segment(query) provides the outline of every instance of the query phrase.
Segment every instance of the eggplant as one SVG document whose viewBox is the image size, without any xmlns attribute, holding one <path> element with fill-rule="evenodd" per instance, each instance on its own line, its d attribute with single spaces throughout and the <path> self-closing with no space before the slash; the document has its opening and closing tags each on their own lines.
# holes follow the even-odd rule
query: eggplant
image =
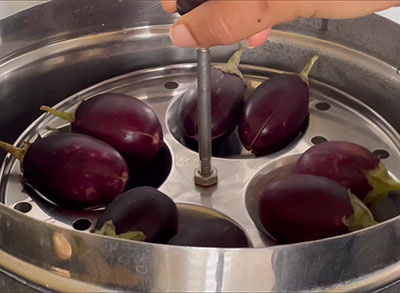
<svg viewBox="0 0 400 293">
<path fill-rule="evenodd" d="M 380 200 L 374 202 L 368 206 L 375 219 L 379 222 L 383 222 L 387 220 L 391 219 L 400 215 L 400 197 L 398 192 L 394 192 L 392 193 L 388 193 L 388 195 Z"/>
<path fill-rule="evenodd" d="M 246 87 L 241 73 L 238 68 L 243 51 L 245 50 L 245 46 L 241 44 L 240 48 L 233 54 L 228 63 L 218 66 L 219 65 L 212 66 L 210 74 L 211 92 L 211 138 L 213 144 L 221 142 L 233 132 L 237 126 L 240 118 L 244 103 L 244 98 Z M 178 107 L 178 126 L 184 138 L 189 144 L 197 143 L 198 137 L 198 115 L 197 106 L 198 92 L 197 79 L 189 87 L 180 99 Z"/>
<path fill-rule="evenodd" d="M 340 235 L 359 230 L 377 224 L 370 211 L 357 197 L 333 180 L 323 177 L 312 175 L 292 174 L 285 177 L 280 178 L 265 186 L 260 195 L 258 213 L 260 221 L 267 232 L 281 243 L 295 243 L 323 239 L 329 237 Z"/>
<path fill-rule="evenodd" d="M 328 141 L 313 146 L 303 153 L 299 158 L 296 163 L 293 173 L 300 174 L 308 174 L 326 177 L 333 180 L 338 183 L 369 204 L 374 201 L 386 196 L 389 191 L 400 191 L 400 183 L 393 181 L 384 165 L 374 154 L 364 147 L 355 143 L 344 141 Z"/>
<path fill-rule="evenodd" d="M 279 74 L 275 75 L 261 83 L 249 96 L 245 103 L 238 127 L 239 137 L 243 146 L 249 151 L 258 156 L 267 155 L 271 153 L 279 151 L 287 146 L 301 133 L 305 126 L 309 113 L 309 98 L 308 77 L 313 65 L 319 57 L 314 56 L 311 60 L 304 68 L 300 74 Z"/>
<path fill-rule="evenodd" d="M 204 247 L 225 248 L 243 248 L 251 246 L 245 234 L 238 226 L 227 220 L 222 218 L 214 217 L 215 218 L 201 219 L 203 220 L 198 219 L 191 222 L 191 225 L 180 226 L 177 233 L 168 243 L 168 244 L 180 246 Z"/>
<path fill-rule="evenodd" d="M 166 243 L 176 234 L 178 227 L 178 221 L 179 217 L 177 208 L 174 202 L 165 194 L 150 186 L 142 186 L 125 191 L 111 202 L 97 220 L 94 233 L 114 237 L 154 243 Z"/>
<path fill-rule="evenodd" d="M 128 167 L 126 162 L 120 154 L 111 146 L 95 138 L 80 134 L 72 133 L 56 133 L 43 138 L 36 139 L 32 144 L 26 143 L 23 148 L 18 148 L 0 141 L 0 147 L 9 152 L 21 162 L 21 168 L 24 183 L 33 188 L 49 200 L 62 207 L 75 209 L 92 208 L 106 205 L 125 190 L 129 178 Z"/>
<path fill-rule="evenodd" d="M 53 109 L 47 106 L 42 106 L 40 109 L 70 122 L 72 132 L 89 135 L 105 142 L 117 149 L 127 161 L 142 164 L 154 160 L 157 156 L 163 146 L 163 132 L 161 124 L 155 112 L 144 102 L 134 97 L 125 94 L 115 93 L 102 93 L 82 102 L 74 113 L 61 112 Z"/>
<path fill-rule="evenodd" d="M 130 179 L 128 183 L 127 189 L 129 189 L 141 186 L 150 186 L 156 188 L 160 187 L 164 182 L 170 174 L 172 163 L 172 157 L 170 152 L 166 144 L 164 144 L 157 157 L 153 160 L 144 164 L 136 164 L 130 165 L 128 162 L 128 166 L 130 173 Z"/>
</svg>

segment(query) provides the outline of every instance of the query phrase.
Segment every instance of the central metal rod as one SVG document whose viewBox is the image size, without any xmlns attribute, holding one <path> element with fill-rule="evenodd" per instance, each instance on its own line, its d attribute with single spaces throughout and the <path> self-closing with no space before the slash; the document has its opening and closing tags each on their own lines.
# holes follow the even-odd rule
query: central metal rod
<svg viewBox="0 0 400 293">
<path fill-rule="evenodd" d="M 198 87 L 198 98 L 197 102 L 198 116 L 198 148 L 200 160 L 200 168 L 195 170 L 195 184 L 203 186 L 210 186 L 217 183 L 217 173 L 216 169 L 212 167 L 211 161 L 212 149 L 211 136 L 212 138 L 211 127 L 211 96 L 210 73 L 211 56 L 210 49 L 197 49 L 197 65 Z"/>
<path fill-rule="evenodd" d="M 209 49 L 198 49 L 198 56 L 198 105 L 198 137 L 200 161 L 200 174 L 203 176 L 209 176 L 211 173 L 211 155 L 212 151 L 211 136 L 211 99 L 210 76 L 210 66 L 211 58 Z"/>
</svg>

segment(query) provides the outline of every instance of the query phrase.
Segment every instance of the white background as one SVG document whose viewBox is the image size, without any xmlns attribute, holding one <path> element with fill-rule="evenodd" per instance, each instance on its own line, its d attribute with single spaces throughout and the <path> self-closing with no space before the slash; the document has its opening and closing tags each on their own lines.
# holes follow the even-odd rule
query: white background
<svg viewBox="0 0 400 293">
<path fill-rule="evenodd" d="M 12 0 L 0 0 L 0 19 L 1 19 L 8 16 L 25 9 L 29 8 L 38 4 L 48 2 L 46 1 L 32 1 Z M 393 8 L 377 13 L 388 18 L 398 23 L 400 23 L 400 7 L 395 7 L 397 8 Z M 155 1 L 159 1 L 157 0 L 152 0 Z"/>
</svg>

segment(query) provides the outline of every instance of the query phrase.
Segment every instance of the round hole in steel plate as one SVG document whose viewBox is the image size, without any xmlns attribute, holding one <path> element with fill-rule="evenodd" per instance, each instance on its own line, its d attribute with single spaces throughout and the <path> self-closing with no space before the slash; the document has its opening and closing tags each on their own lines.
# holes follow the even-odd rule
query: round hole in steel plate
<svg viewBox="0 0 400 293">
<path fill-rule="evenodd" d="M 379 159 L 386 159 L 390 156 L 389 152 L 385 151 L 387 150 L 378 149 L 373 151 L 373 155 L 374 155 Z"/>
<path fill-rule="evenodd" d="M 166 82 L 164 85 L 165 88 L 171 90 L 176 89 L 179 85 L 178 83 L 173 81 L 168 81 L 170 82 Z"/>
<path fill-rule="evenodd" d="M 325 142 L 328 140 L 324 137 L 320 136 L 316 136 L 312 138 L 311 141 L 314 145 Z"/>
<path fill-rule="evenodd" d="M 315 106 L 318 110 L 322 111 L 326 111 L 330 109 L 331 107 L 328 103 L 322 102 L 320 102 L 315 105 Z"/>
<path fill-rule="evenodd" d="M 78 219 L 74 221 L 72 226 L 73 226 L 74 229 L 82 231 L 89 229 L 91 226 L 91 221 L 87 219 L 81 218 L 83 219 Z"/>
<path fill-rule="evenodd" d="M 17 203 L 14 207 L 14 209 L 19 211 L 23 213 L 27 213 L 32 209 L 32 205 L 30 203 L 26 202 L 19 202 L 21 203 Z"/>
</svg>

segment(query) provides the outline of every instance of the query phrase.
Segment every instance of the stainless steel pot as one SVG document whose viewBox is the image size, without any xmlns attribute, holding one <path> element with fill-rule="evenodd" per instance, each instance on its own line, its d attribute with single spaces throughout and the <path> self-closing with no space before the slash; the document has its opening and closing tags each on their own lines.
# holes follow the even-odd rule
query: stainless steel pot
<svg viewBox="0 0 400 293">
<path fill-rule="evenodd" d="M 7 155 L 1 171 L 0 240 L 0 264 L 2 275 L 0 285 L 27 290 L 82 291 L 91 292 L 117 290 L 186 292 L 191 291 L 357 291 L 394 290 L 395 283 L 400 277 L 400 224 L 398 216 L 369 229 L 338 237 L 292 245 L 278 245 L 262 237 L 253 214 L 254 204 L 253 191 L 258 188 L 258 178 L 289 163 L 292 157 L 311 145 L 313 140 L 320 135 L 333 140 L 344 135 L 390 156 L 384 162 L 395 176 L 400 176 L 400 149 L 398 108 L 400 104 L 400 78 L 398 74 L 400 30 L 398 25 L 375 15 L 353 20 L 332 21 L 311 19 L 297 21 L 276 27 L 266 45 L 243 54 L 242 70 L 249 79 L 262 80 L 273 72 L 282 71 L 298 72 L 312 54 L 321 56 L 311 75 L 312 101 L 312 119 L 308 132 L 285 151 L 266 158 L 253 158 L 243 150 L 214 158 L 221 178 L 218 187 L 211 189 L 194 188 L 191 171 L 196 165 L 197 154 L 181 144 L 173 116 L 176 99 L 194 77 L 196 54 L 195 50 L 175 48 L 168 38 L 169 27 L 175 16 L 165 15 L 157 1 L 120 1 L 55 1 L 38 6 L 0 21 L 0 139 L 12 142 L 44 134 L 47 125 L 60 126 L 59 121 L 42 114 L 39 110 L 41 104 L 56 105 L 61 109 L 73 109 L 79 97 L 89 97 L 98 92 L 112 90 L 134 93 L 152 105 L 162 119 L 168 147 L 172 157 L 171 169 L 160 188 L 182 204 L 194 204 L 218 210 L 245 228 L 254 247 L 247 249 L 221 249 L 180 247 L 123 241 L 90 234 L 85 231 L 76 231 L 71 227 L 78 216 L 31 200 L 18 183 L 18 164 Z M 213 48 L 213 62 L 225 62 L 235 46 Z M 21 203 L 29 204 L 29 208 L 21 207 Z M 341 120 L 330 125 L 333 118 Z"/>
</svg>

